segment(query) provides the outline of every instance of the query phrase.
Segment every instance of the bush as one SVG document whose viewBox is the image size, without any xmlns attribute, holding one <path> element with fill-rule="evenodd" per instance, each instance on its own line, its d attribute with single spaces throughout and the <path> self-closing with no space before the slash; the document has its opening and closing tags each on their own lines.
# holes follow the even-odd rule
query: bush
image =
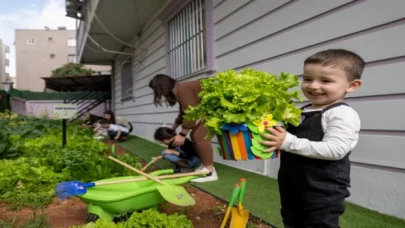
<svg viewBox="0 0 405 228">
<path fill-rule="evenodd" d="M 150 209 L 139 212 L 134 212 L 126 222 L 114 224 L 114 223 L 103 219 L 99 219 L 94 223 L 92 222 L 82 226 L 74 226 L 69 228 L 192 228 L 193 226 L 190 220 L 188 220 L 186 216 L 177 214 L 169 215 Z"/>
</svg>

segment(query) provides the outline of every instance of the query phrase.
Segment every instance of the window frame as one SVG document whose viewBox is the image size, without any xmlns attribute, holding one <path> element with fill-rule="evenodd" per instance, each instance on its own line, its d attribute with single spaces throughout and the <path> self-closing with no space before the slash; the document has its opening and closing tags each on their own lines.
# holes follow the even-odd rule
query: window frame
<svg viewBox="0 0 405 228">
<path fill-rule="evenodd" d="M 68 63 L 77 63 L 77 56 L 74 54 L 68 54 L 68 59 L 67 57 Z M 70 57 L 73 57 L 75 61 L 71 62 L 70 59 Z"/>
<path fill-rule="evenodd" d="M 27 39 L 27 44 L 30 45 L 34 45 L 35 43 L 35 39 L 34 38 L 31 38 Z M 31 41 L 33 42 L 30 42 Z"/>
<path fill-rule="evenodd" d="M 197 75 L 204 74 L 210 74 L 216 71 L 215 61 L 214 44 L 215 41 L 213 31 L 214 31 L 213 12 L 213 0 L 205 0 L 204 4 L 205 12 L 205 47 L 204 47 L 206 54 L 206 67 L 203 69 L 181 77 L 176 77 L 176 80 L 183 80 Z M 164 26 L 165 30 L 165 44 L 166 72 L 171 76 L 171 63 L 169 54 L 170 50 L 169 24 L 169 22 L 194 0 L 190 0 L 176 1 L 174 0 L 167 5 L 160 13 L 158 17 L 162 22 Z"/>
<path fill-rule="evenodd" d="M 133 62 L 132 57 L 122 62 L 120 66 L 121 70 L 120 71 L 120 79 L 121 83 L 120 87 L 121 91 L 121 100 L 122 102 L 126 101 L 131 100 L 134 98 L 134 89 L 133 70 Z M 128 64 L 130 64 L 130 74 L 129 74 L 131 78 L 131 88 L 132 92 L 129 94 L 124 93 L 123 85 L 124 85 L 123 81 L 124 75 L 124 67 Z M 128 91 L 128 88 L 127 89 Z"/>
<path fill-rule="evenodd" d="M 76 38 L 67 38 L 66 43 L 67 47 L 76 47 L 77 46 L 77 42 Z M 74 45 L 69 45 L 69 41 L 72 40 L 74 40 Z"/>
</svg>

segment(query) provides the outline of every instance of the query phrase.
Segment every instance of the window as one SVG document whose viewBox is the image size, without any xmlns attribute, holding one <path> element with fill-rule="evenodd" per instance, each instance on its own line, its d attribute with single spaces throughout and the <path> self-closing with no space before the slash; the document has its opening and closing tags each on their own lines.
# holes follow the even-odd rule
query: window
<svg viewBox="0 0 405 228">
<path fill-rule="evenodd" d="M 35 44 L 35 40 L 33 39 L 28 39 L 27 42 L 27 44 L 31 45 Z"/>
<path fill-rule="evenodd" d="M 55 58 L 55 54 L 50 54 L 50 58 L 53 59 Z"/>
<path fill-rule="evenodd" d="M 133 96 L 133 90 L 132 71 L 132 59 L 128 59 L 130 60 L 124 62 L 121 69 L 121 99 L 132 98 Z"/>
<path fill-rule="evenodd" d="M 72 38 L 68 38 L 70 39 L 67 39 L 67 46 L 71 47 L 75 47 L 76 45 L 76 39 Z"/>
<path fill-rule="evenodd" d="M 71 63 L 76 63 L 76 55 L 68 55 L 68 62 Z"/>
<path fill-rule="evenodd" d="M 167 21 L 168 49 L 168 56 L 169 74 L 174 78 L 180 78 L 209 68 L 207 58 L 208 54 L 212 54 L 211 50 L 207 50 L 207 36 L 210 40 L 212 35 L 211 30 L 207 35 L 206 10 L 206 1 L 211 2 L 211 0 L 193 0 L 180 10 L 174 17 Z M 213 15 L 207 15 L 210 17 Z"/>
</svg>

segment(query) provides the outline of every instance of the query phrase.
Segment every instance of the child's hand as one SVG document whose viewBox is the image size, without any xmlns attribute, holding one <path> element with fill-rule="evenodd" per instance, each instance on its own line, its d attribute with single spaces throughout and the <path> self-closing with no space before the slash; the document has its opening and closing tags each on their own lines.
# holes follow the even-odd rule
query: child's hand
<svg viewBox="0 0 405 228">
<path fill-rule="evenodd" d="M 260 144 L 271 147 L 262 151 L 265 152 L 271 152 L 276 150 L 280 148 L 283 143 L 287 133 L 284 128 L 280 127 L 281 126 L 277 126 L 274 128 L 266 128 L 266 131 L 270 133 L 271 134 L 265 133 L 260 136 L 270 141 L 261 141 Z"/>
<path fill-rule="evenodd" d="M 180 152 L 173 150 L 169 149 L 166 149 L 164 152 L 164 154 L 172 154 L 178 156 L 180 155 Z"/>
<path fill-rule="evenodd" d="M 164 152 L 164 154 L 173 154 L 172 150 L 166 149 Z"/>
</svg>

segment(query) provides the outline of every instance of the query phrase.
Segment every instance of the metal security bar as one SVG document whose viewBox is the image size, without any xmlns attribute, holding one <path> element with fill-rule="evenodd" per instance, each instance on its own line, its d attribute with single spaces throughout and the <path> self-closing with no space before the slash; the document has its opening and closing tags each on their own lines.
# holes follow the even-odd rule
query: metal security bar
<svg viewBox="0 0 405 228">
<path fill-rule="evenodd" d="M 192 0 L 181 12 L 168 22 L 169 38 L 169 52 L 168 52 L 170 67 L 170 75 L 174 78 L 180 78 L 186 76 L 204 69 L 207 67 L 206 46 L 206 42 L 205 35 L 206 37 L 205 9 L 204 4 L 205 0 Z"/>
</svg>

